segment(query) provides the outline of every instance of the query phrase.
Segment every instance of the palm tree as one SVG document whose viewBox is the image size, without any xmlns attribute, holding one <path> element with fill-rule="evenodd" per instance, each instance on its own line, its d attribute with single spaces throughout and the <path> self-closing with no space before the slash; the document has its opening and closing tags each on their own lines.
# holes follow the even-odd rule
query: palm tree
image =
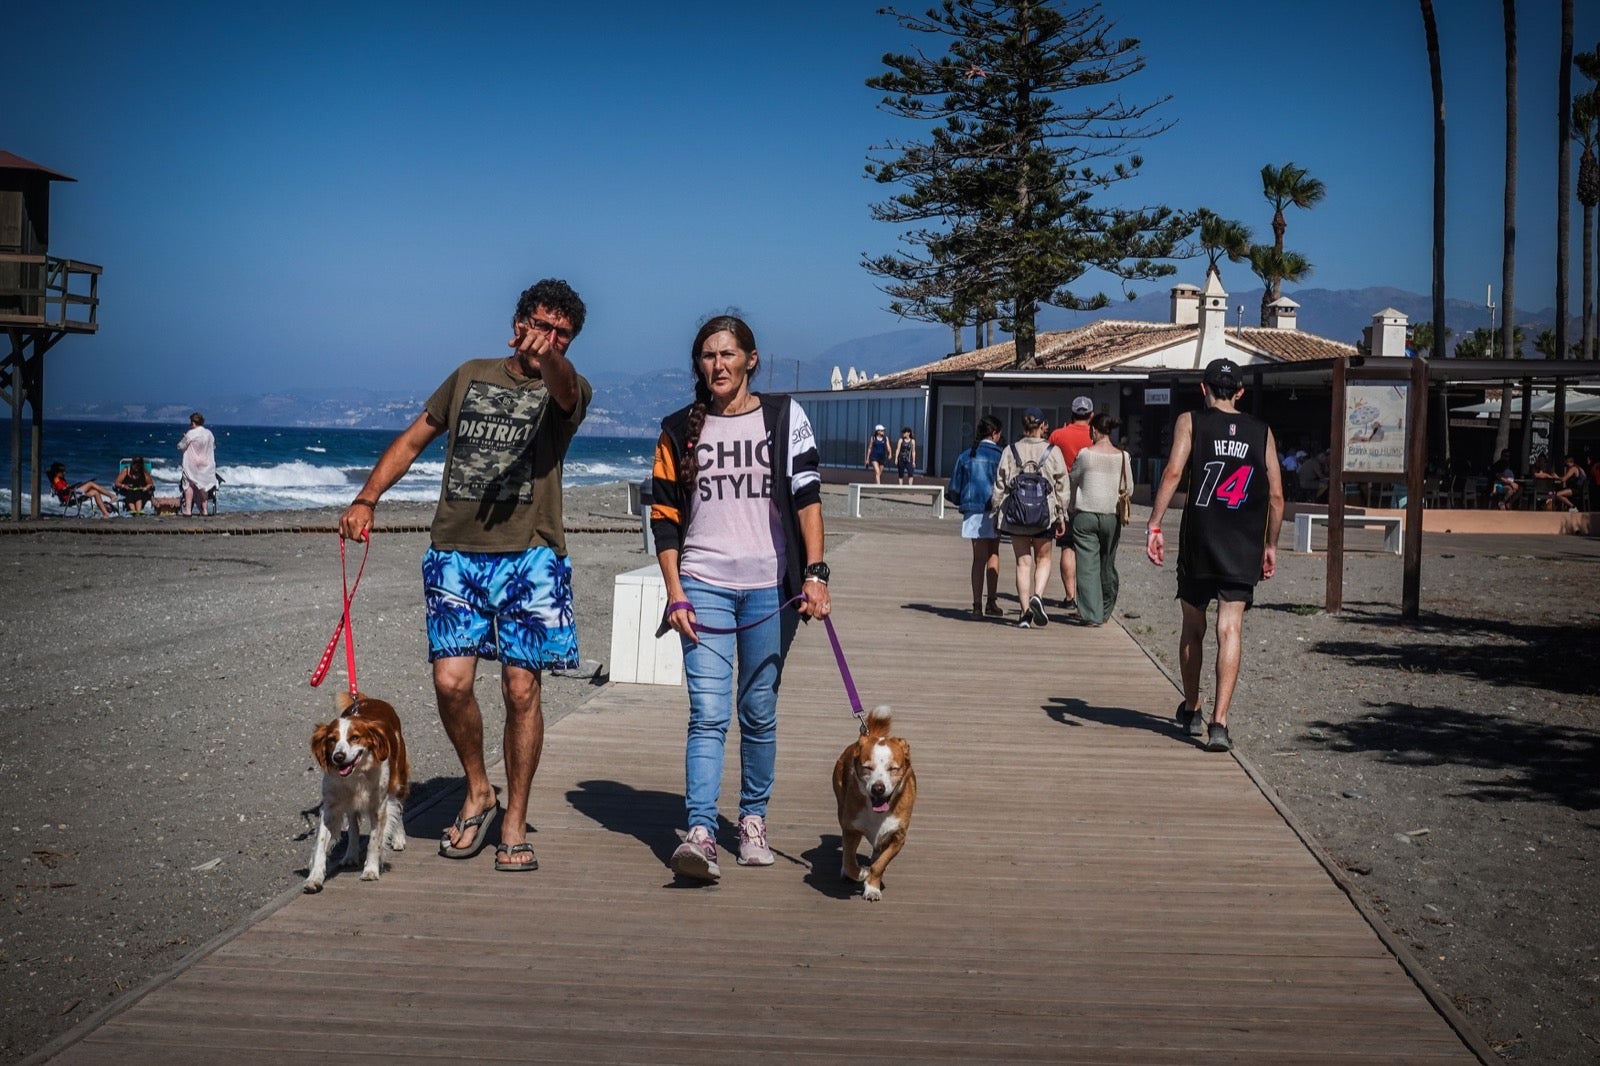
<svg viewBox="0 0 1600 1066">
<path fill-rule="evenodd" d="M 1443 330 L 1437 352 L 1435 348 L 1435 331 L 1431 322 L 1424 321 L 1415 324 L 1412 328 L 1412 346 L 1418 356 L 1432 359 L 1446 355 L 1446 346 L 1451 335 L 1449 329 Z"/>
<path fill-rule="evenodd" d="M 1208 257 L 1208 273 L 1217 272 L 1220 278 L 1219 262 L 1224 256 L 1231 262 L 1244 262 L 1250 259 L 1252 231 L 1240 221 L 1223 218 L 1205 207 L 1197 210 L 1199 241 L 1202 249 Z"/>
<path fill-rule="evenodd" d="M 1272 246 L 1259 244 L 1250 246 L 1249 257 L 1252 270 L 1264 283 L 1264 291 L 1260 323 L 1264 327 L 1268 324 L 1269 297 L 1274 293 L 1281 293 L 1282 282 L 1298 283 L 1312 273 L 1312 265 L 1300 253 L 1278 249 Z"/>
<path fill-rule="evenodd" d="M 1589 94 L 1597 127 L 1597 141 L 1600 141 L 1600 42 L 1593 52 L 1575 54 L 1572 65 L 1591 83 Z M 1581 203 L 1590 206 L 1600 203 L 1600 167 L 1595 160 L 1595 152 L 1591 151 L 1584 156 L 1590 161 L 1586 172 L 1581 159 L 1578 182 L 1578 197 Z M 1600 316 L 1600 276 L 1596 276 L 1586 292 L 1586 299 L 1592 293 L 1597 316 Z M 1600 317 L 1596 317 L 1595 340 L 1597 348 L 1588 350 L 1585 357 L 1591 358 L 1600 357 Z M 1594 254 L 1600 258 L 1600 232 L 1594 238 Z"/>
<path fill-rule="evenodd" d="M 1446 335 L 1444 250 L 1445 238 L 1445 106 L 1437 27 L 1432 0 L 1420 0 L 1429 64 L 1433 109 L 1433 162 L 1432 323 L 1442 336 Z M 1450 461 L 1449 419 L 1444 390 L 1440 390 L 1439 408 L 1436 417 L 1430 419 L 1430 427 L 1437 427 L 1432 443 L 1438 450 L 1438 456 L 1446 466 Z"/>
<path fill-rule="evenodd" d="M 1274 235 L 1273 249 L 1281 256 L 1286 255 L 1284 248 L 1284 236 L 1287 225 L 1284 210 L 1291 206 L 1307 210 L 1326 197 L 1326 188 L 1323 182 L 1310 176 L 1308 172 L 1291 162 L 1286 162 L 1281 168 L 1269 164 L 1262 167 L 1261 174 L 1264 196 L 1274 209 L 1272 228 Z M 1261 320 L 1265 326 L 1268 304 L 1282 296 L 1281 282 L 1298 280 L 1284 273 L 1278 275 L 1263 294 Z"/>
<path fill-rule="evenodd" d="M 1597 107 L 1600 103 L 1600 93 L 1588 92 L 1577 95 L 1573 100 L 1571 118 L 1573 138 L 1583 147 L 1578 170 L 1577 197 L 1582 209 L 1582 288 L 1582 332 L 1579 358 L 1594 358 L 1595 325 L 1594 316 L 1594 209 L 1600 202 L 1600 167 L 1595 154 L 1597 135 Z"/>
<path fill-rule="evenodd" d="M 1568 277 L 1569 269 L 1570 201 L 1572 197 L 1571 160 L 1571 111 L 1568 102 L 1572 97 L 1571 80 L 1574 44 L 1574 0 L 1561 0 L 1561 51 L 1558 67 L 1558 180 L 1555 321 L 1556 348 L 1560 358 L 1565 358 L 1567 347 L 1567 321 L 1569 300 Z M 1567 443 L 1565 383 L 1557 380 L 1552 414 L 1551 443 L 1554 454 L 1565 454 Z M 1525 421 L 1522 452 L 1524 467 L 1530 457 L 1532 444 L 1530 428 Z"/>
</svg>

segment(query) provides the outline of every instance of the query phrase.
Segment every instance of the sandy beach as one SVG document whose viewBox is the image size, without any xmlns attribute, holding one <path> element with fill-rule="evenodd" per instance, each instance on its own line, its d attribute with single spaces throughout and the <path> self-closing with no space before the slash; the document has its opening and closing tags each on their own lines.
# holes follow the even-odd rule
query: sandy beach
<svg viewBox="0 0 1600 1066">
<path fill-rule="evenodd" d="M 7 794 L 11 909 L 0 940 L 0 994 L 8 1006 L 0 1036 L 0 1060 L 16 1062 L 297 886 L 305 868 L 319 780 L 306 743 L 345 680 L 342 654 L 321 690 L 305 683 L 340 614 L 339 555 L 331 511 L 221 516 L 197 535 L 132 535 L 139 523 L 120 519 L 80 534 L 48 521 L 0 531 L 0 636 L 4 642 L 0 779 Z M 1600 814 L 1600 704 L 1590 650 L 1600 632 L 1600 542 L 1590 539 L 1435 536 L 1425 543 L 1422 625 L 1398 625 L 1399 560 L 1363 550 L 1348 557 L 1345 614 L 1322 614 L 1323 557 L 1287 554 L 1247 621 L 1245 670 L 1231 725 L 1241 755 L 1377 916 L 1509 1060 L 1592 1062 L 1600 1044 L 1600 919 L 1592 901 Z M 360 682 L 402 710 L 416 781 L 410 807 L 453 802 L 459 769 L 432 707 L 417 570 L 431 507 L 385 507 L 353 612 Z M 618 485 L 568 491 L 568 524 L 583 657 L 604 662 L 609 652 L 612 577 L 650 562 Z M 1177 624 L 1171 577 L 1144 562 L 1133 537 L 1120 553 L 1124 589 L 1116 617 L 1163 667 L 1175 672 Z M 912 529 L 956 537 L 955 524 L 910 501 L 868 501 L 866 523 L 835 523 L 831 537 Z M 547 722 L 557 722 L 596 690 L 593 679 L 549 677 L 544 685 Z M 1070 679 L 1073 627 L 1054 609 L 1057 626 L 1019 636 L 1059 656 Z M 484 664 L 479 684 L 496 751 L 495 666 Z M 949 588 L 918 595 L 965 607 L 965 574 L 952 574 Z M 824 508 L 832 520 L 844 515 L 843 487 L 829 487 Z"/>
</svg>

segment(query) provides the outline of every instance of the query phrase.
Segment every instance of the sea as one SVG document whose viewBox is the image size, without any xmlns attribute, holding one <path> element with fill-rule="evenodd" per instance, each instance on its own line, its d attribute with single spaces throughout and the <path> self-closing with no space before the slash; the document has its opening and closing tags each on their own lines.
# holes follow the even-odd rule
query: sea
<svg viewBox="0 0 1600 1066">
<path fill-rule="evenodd" d="M 224 483 L 218 492 L 218 509 L 233 512 L 330 508 L 348 505 L 398 430 L 208 425 L 215 435 L 218 470 Z M 188 424 L 45 419 L 41 471 L 55 461 L 65 463 L 70 481 L 94 480 L 110 489 L 122 459 L 142 455 L 150 466 L 159 496 L 178 496 L 181 470 L 177 444 Z M 570 444 L 564 471 L 565 484 L 576 486 L 640 480 L 650 472 L 654 439 L 584 435 L 581 431 Z M 443 436 L 420 456 L 405 477 L 385 494 L 385 500 L 434 502 L 438 496 L 444 465 Z M 0 513 L 10 513 L 12 490 L 9 427 L 0 428 L 6 459 L 0 470 Z M 22 477 L 27 482 L 27 427 L 25 423 Z M 24 513 L 32 506 L 24 490 Z"/>
</svg>

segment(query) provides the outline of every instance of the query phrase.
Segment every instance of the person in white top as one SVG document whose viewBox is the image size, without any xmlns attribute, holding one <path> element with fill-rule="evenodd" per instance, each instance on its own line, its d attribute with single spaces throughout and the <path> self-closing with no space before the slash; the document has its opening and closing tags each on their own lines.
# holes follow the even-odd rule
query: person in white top
<svg viewBox="0 0 1600 1066">
<path fill-rule="evenodd" d="M 787 396 L 752 393 L 760 358 L 750 326 L 735 316 L 721 314 L 703 323 L 691 347 L 695 402 L 664 418 L 653 465 L 651 524 L 668 603 L 658 637 L 673 631 L 681 637 L 689 710 L 685 755 L 685 809 L 688 826 L 668 863 L 676 874 L 694 881 L 713 882 L 720 878 L 716 838 L 727 733 L 736 713 L 739 731 L 738 865 L 754 868 L 775 864 L 764 821 L 775 780 L 778 697 L 784 663 L 800 618 L 826 618 L 831 611 L 815 432 L 801 406 Z"/>
<path fill-rule="evenodd" d="M 1112 434 L 1121 423 L 1104 411 L 1090 421 L 1090 446 L 1079 451 L 1070 474 L 1071 533 L 1077 568 L 1077 603 L 1082 624 L 1098 627 L 1109 618 L 1117 600 L 1120 582 L 1115 561 L 1122 526 L 1116 510 L 1122 486 L 1133 487 L 1131 466 L 1127 453 L 1112 441 Z"/>
<path fill-rule="evenodd" d="M 215 459 L 215 439 L 211 431 L 205 428 L 203 415 L 196 411 L 190 418 L 190 428 L 177 445 L 182 454 L 182 515 L 214 513 L 214 504 L 207 508 L 219 483 Z"/>
</svg>

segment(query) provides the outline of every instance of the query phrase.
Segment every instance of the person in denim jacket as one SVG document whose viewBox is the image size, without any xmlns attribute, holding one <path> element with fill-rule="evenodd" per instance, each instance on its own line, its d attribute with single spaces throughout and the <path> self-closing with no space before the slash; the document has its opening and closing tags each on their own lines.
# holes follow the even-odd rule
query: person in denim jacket
<svg viewBox="0 0 1600 1066">
<path fill-rule="evenodd" d="M 999 534 L 989 507 L 1001 454 L 1002 425 L 996 417 L 986 414 L 979 421 L 972 447 L 960 455 L 945 492 L 948 501 L 957 505 L 963 517 L 961 536 L 972 541 L 971 585 L 973 598 L 971 612 L 973 617 L 1000 616 L 1003 612 L 997 601 L 999 570 Z M 985 585 L 987 589 L 987 604 L 982 603 Z"/>
</svg>

